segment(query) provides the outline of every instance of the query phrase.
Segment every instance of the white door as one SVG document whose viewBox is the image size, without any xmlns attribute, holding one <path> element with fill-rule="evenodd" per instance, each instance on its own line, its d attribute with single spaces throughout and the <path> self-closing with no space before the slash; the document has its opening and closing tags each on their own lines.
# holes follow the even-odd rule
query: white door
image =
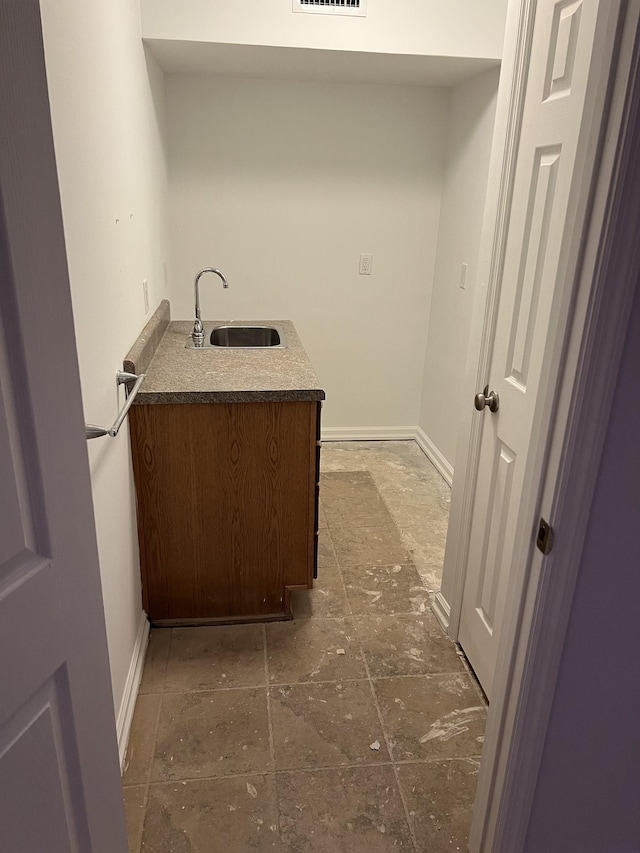
<svg viewBox="0 0 640 853">
<path fill-rule="evenodd" d="M 0 666 L 0 850 L 10 853 L 125 853 L 127 846 L 91 495 L 63 233 L 50 124 L 38 0 L 3 0 L 0 9 Z"/>
<path fill-rule="evenodd" d="M 595 163 L 594 128 L 600 126 L 602 81 L 589 71 L 597 33 L 616 19 L 619 3 L 608 0 L 539 0 L 534 18 L 531 59 L 525 88 L 524 107 L 502 270 L 494 342 L 487 381 L 490 390 L 498 394 L 499 408 L 493 413 L 488 405 L 474 416 L 483 421 L 467 566 L 458 639 L 489 698 L 491 693 L 508 574 L 526 564 L 527 555 L 516 551 L 517 532 L 524 523 L 532 544 L 537 528 L 530 498 L 538 495 L 542 465 L 539 448 L 544 446 L 549 429 L 576 268 L 576 236 L 583 220 Z M 524 506 L 529 517 L 522 517 Z"/>
</svg>

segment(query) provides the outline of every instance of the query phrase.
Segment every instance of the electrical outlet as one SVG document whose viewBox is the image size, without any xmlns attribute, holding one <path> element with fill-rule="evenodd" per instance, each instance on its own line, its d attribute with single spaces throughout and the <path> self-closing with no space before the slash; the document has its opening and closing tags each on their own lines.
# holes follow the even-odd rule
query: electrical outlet
<svg viewBox="0 0 640 853">
<path fill-rule="evenodd" d="M 143 291 L 144 304 L 144 308 L 145 314 L 149 314 L 149 297 L 148 286 L 148 282 L 145 278 L 142 283 Z"/>
<path fill-rule="evenodd" d="M 359 271 L 359 275 L 372 275 L 372 264 L 373 258 L 372 254 L 360 254 Z"/>
<path fill-rule="evenodd" d="M 461 266 L 460 278 L 459 283 L 459 287 L 464 290 L 466 289 L 466 284 L 468 268 L 468 263 L 462 263 Z"/>
</svg>

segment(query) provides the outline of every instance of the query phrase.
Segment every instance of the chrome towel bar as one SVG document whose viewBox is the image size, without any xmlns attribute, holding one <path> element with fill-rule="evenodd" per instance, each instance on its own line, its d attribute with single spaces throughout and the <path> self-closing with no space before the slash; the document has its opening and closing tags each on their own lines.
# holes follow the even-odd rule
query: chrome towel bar
<svg viewBox="0 0 640 853">
<path fill-rule="evenodd" d="M 92 424 L 85 424 L 85 436 L 87 440 L 97 438 L 106 435 L 113 437 L 117 435 L 120 428 L 131 406 L 146 375 L 142 373 L 138 375 L 119 370 L 115 373 L 117 386 L 134 381 L 136 382 L 127 394 L 126 401 L 119 413 L 112 427 L 108 429 Z"/>
</svg>

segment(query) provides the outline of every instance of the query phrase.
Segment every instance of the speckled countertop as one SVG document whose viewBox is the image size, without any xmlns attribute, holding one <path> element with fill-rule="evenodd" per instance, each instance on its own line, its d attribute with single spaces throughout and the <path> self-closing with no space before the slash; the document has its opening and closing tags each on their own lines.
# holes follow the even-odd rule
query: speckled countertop
<svg viewBox="0 0 640 853">
<path fill-rule="evenodd" d="M 325 396 L 292 322 L 285 320 L 247 320 L 241 322 L 251 325 L 278 325 L 286 335 L 287 348 L 243 349 L 206 348 L 198 350 L 184 348 L 193 327 L 193 321 L 170 321 L 146 364 L 149 346 L 143 347 L 152 336 L 149 328 L 154 322 L 155 314 L 125 359 L 125 369 L 135 372 L 147 372 L 134 404 L 156 404 L 179 403 L 313 401 L 323 400 Z M 205 321 L 206 330 L 229 321 Z M 159 322 L 164 324 L 164 319 L 160 315 Z"/>
</svg>

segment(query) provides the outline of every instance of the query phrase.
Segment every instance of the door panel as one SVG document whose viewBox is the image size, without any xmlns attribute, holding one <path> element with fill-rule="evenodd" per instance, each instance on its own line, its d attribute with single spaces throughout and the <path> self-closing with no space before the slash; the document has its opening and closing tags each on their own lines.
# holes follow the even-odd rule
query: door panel
<svg viewBox="0 0 640 853">
<path fill-rule="evenodd" d="M 547 247 L 561 153 L 561 145 L 536 150 L 529 197 L 530 201 L 525 225 L 516 290 L 507 364 L 505 371 L 506 376 L 516 388 L 525 392 L 531 358 L 534 334 L 538 312 L 540 293 Z"/>
<path fill-rule="evenodd" d="M 492 634 L 496 615 L 496 606 L 499 583 L 499 572 L 491 570 L 501 566 L 503 553 L 515 462 L 516 457 L 512 450 L 498 441 L 495 455 L 489 497 L 491 508 L 491 516 L 485 530 L 485 541 L 481 563 L 481 572 L 478 586 L 479 594 L 476 608 L 489 633 Z"/>
<path fill-rule="evenodd" d="M 570 95 L 580 28 L 583 0 L 570 0 L 570 2 L 558 3 L 554 10 L 551 40 L 547 64 L 547 72 L 543 96 L 543 102 L 552 97 L 556 98 Z"/>
<path fill-rule="evenodd" d="M 81 789 L 77 753 L 70 709 L 69 685 L 65 670 L 61 668 L 49 678 L 0 731 L 0 789 L 3 793 L 3 820 L 0 829 L 0 848 L 15 853 L 33 853 L 40 850 L 55 853 L 91 849 L 82 802 L 73 792 Z M 24 820 L 25 803 L 38 816 L 36 820 Z M 55 766 L 57 773 L 46 772 Z"/>
<path fill-rule="evenodd" d="M 13 383 L 8 380 L 11 374 L 24 380 L 24 369 L 18 353 L 13 353 L 13 366 L 9 360 L 9 352 L 2 329 L 0 329 L 0 481 L 2 485 L 0 492 L 0 516 L 7 522 L 0 543 L 0 579 L 6 577 L 16 562 L 30 554 L 36 557 L 38 550 L 46 550 L 48 534 L 44 523 L 37 525 L 33 518 L 43 517 L 41 510 L 43 503 L 41 486 L 36 471 L 31 472 L 32 476 L 28 476 L 29 469 L 33 469 L 33 461 L 24 452 L 34 434 L 33 414 L 25 407 L 20 413 L 13 394 Z M 16 315 L 15 306 L 10 307 L 8 297 L 4 311 L 6 321 L 15 320 Z"/>
<path fill-rule="evenodd" d="M 576 242 L 576 223 L 585 221 L 589 186 L 593 176 L 596 148 L 591 139 L 599 118 L 595 114 L 596 95 L 603 85 L 589 70 L 598 24 L 612 14 L 604 0 L 539 0 L 535 11 L 531 57 L 525 87 L 524 105 L 501 275 L 497 285 L 499 296 L 488 384 L 501 398 L 496 414 L 487 409 L 474 415 L 482 419 L 478 472 L 472 514 L 469 550 L 458 638 L 487 695 L 491 693 L 506 587 L 511 575 L 526 565 L 528 555 L 516 552 L 516 532 L 528 524 L 533 532 L 535 518 L 523 519 L 522 510 L 538 493 L 540 482 L 531 451 L 548 432 L 550 423 L 542 419 L 542 411 L 550 421 L 565 332 L 569 321 L 570 297 L 577 266 L 577 255 L 570 261 L 569 250 Z"/>
</svg>

